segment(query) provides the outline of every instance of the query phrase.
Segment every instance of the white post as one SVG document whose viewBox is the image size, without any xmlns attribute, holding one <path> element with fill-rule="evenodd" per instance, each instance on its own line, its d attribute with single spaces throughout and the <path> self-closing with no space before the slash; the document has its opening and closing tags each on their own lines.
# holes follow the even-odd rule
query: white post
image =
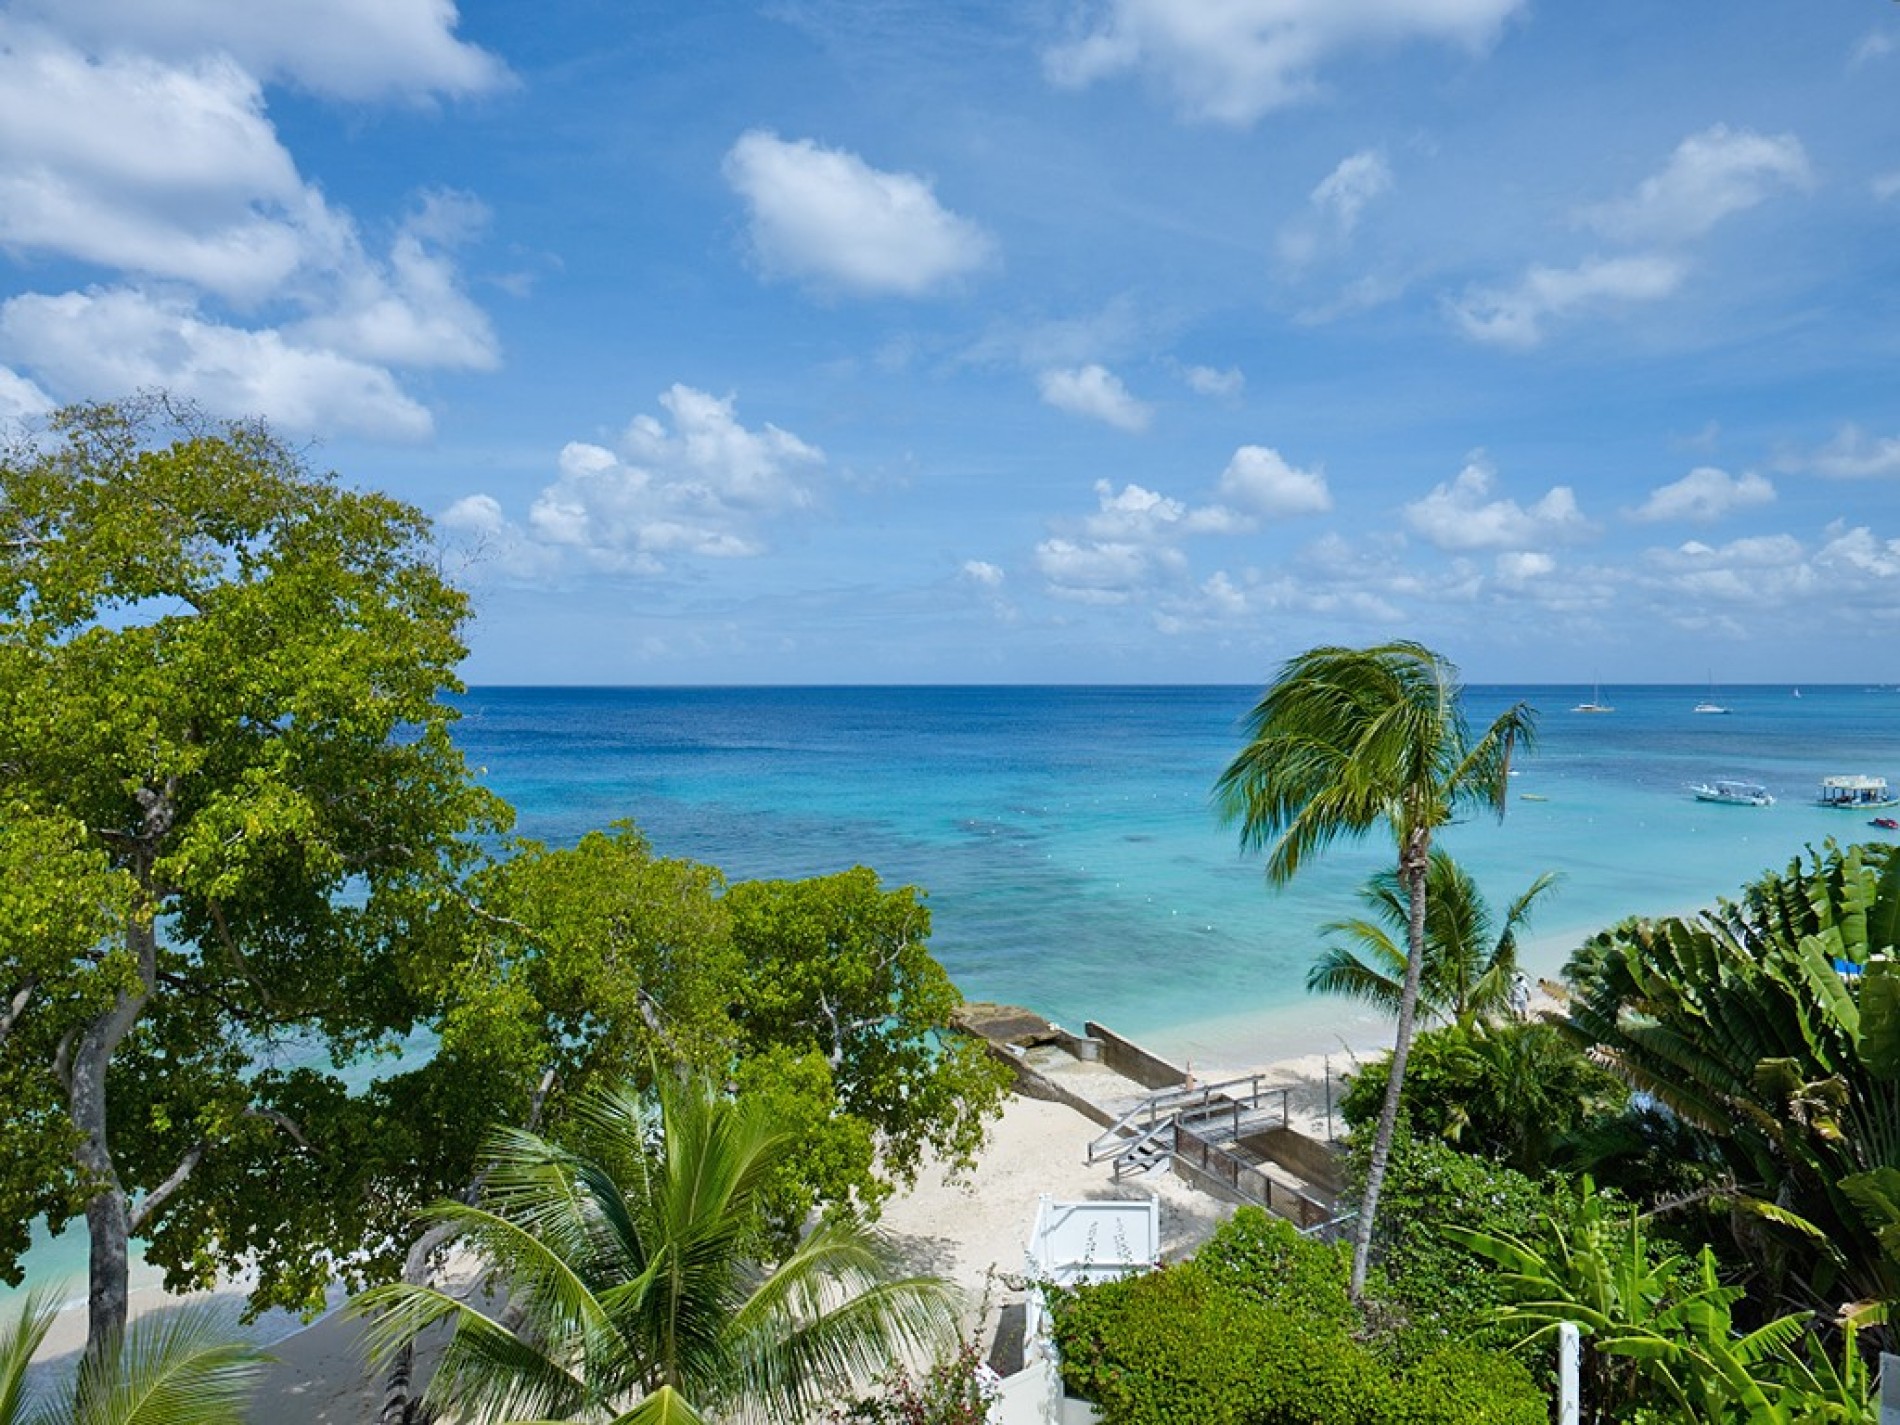
<svg viewBox="0 0 1900 1425">
<path fill-rule="evenodd" d="M 1559 1402 L 1558 1425 L 1579 1425 L 1580 1416 L 1579 1371 L 1580 1349 L 1580 1331 L 1574 1323 L 1564 1322 L 1559 1325 Z"/>
</svg>

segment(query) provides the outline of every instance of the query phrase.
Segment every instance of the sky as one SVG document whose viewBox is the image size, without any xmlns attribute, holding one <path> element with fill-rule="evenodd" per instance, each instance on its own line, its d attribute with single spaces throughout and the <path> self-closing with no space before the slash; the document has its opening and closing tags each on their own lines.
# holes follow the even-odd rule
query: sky
<svg viewBox="0 0 1900 1425">
<path fill-rule="evenodd" d="M 1413 637 L 1440 649 L 1474 682 L 1900 681 L 1900 3 L 1804 0 L 1017 0 L 787 0 L 758 4 L 468 0 L 9 0 L 0 6 L 0 420 L 30 429 L 54 405 L 162 386 L 222 415 L 261 415 L 349 485 L 387 490 L 436 520 L 443 565 L 474 597 L 465 676 L 474 683 L 1257 683 L 1303 647 Z"/>
</svg>

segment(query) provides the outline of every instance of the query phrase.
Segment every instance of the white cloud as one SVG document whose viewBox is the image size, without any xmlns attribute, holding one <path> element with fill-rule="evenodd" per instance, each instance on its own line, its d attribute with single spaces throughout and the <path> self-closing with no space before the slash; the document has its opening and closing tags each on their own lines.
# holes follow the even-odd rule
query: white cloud
<svg viewBox="0 0 1900 1425">
<path fill-rule="evenodd" d="M 1193 365 L 1182 369 L 1182 378 L 1196 394 L 1210 397 L 1229 398 L 1238 396 L 1245 387 L 1245 375 L 1237 366 L 1222 370 L 1202 365 Z"/>
<path fill-rule="evenodd" d="M 1332 509 L 1333 502 L 1321 468 L 1303 470 L 1289 464 L 1275 449 L 1257 445 L 1239 446 L 1220 478 L 1219 491 L 1221 497 L 1247 509 L 1269 516 L 1292 516 L 1321 513 Z"/>
<path fill-rule="evenodd" d="M 1318 71 L 1327 62 L 1353 52 L 1376 50 L 1415 40 L 1436 41 L 1478 50 L 1490 43 L 1505 20 L 1520 8 L 1521 0 L 1228 0 L 1218 4 L 1184 4 L 1177 0 L 1105 0 L 1085 34 L 1045 54 L 1045 71 L 1054 83 L 1072 88 L 1137 71 L 1167 90 L 1187 117 L 1245 126 L 1269 111 L 1312 97 L 1319 89 Z"/>
<path fill-rule="evenodd" d="M 1648 522 L 1677 519 L 1707 522 L 1719 519 L 1736 509 L 1770 503 L 1776 498 L 1772 482 L 1752 471 L 1734 477 L 1717 467 L 1696 467 L 1679 480 L 1654 489 L 1644 503 L 1631 513 L 1633 518 Z"/>
<path fill-rule="evenodd" d="M 1869 182 L 1869 191 L 1877 201 L 1886 202 L 1900 195 L 1900 169 L 1874 176 Z"/>
<path fill-rule="evenodd" d="M 440 518 L 445 527 L 495 549 L 505 570 L 525 577 L 551 573 L 567 564 L 644 576 L 660 574 L 675 557 L 740 558 L 764 553 L 770 523 L 814 505 L 815 493 L 806 478 L 826 462 L 820 450 L 773 424 L 750 430 L 736 418 L 734 396 L 720 397 L 677 383 L 658 398 L 669 420 L 642 413 L 630 423 L 614 450 L 588 442 L 571 442 L 560 451 L 557 479 L 539 492 L 523 525 L 512 523 L 492 495 L 476 494 L 457 500 Z"/>
<path fill-rule="evenodd" d="M 1623 241 L 1677 243 L 1701 236 L 1727 216 L 1760 204 L 1777 189 L 1810 187 L 1814 179 L 1803 146 L 1793 134 L 1767 136 L 1719 124 L 1683 140 L 1662 170 L 1643 181 L 1632 196 L 1587 210 L 1583 218 L 1599 231 Z"/>
<path fill-rule="evenodd" d="M 976 224 L 942 207 L 927 180 L 912 174 L 877 170 L 849 151 L 827 148 L 808 140 L 789 142 L 766 130 L 752 130 L 742 135 L 725 157 L 723 174 L 750 209 L 750 237 L 759 262 L 768 273 L 803 278 L 858 293 L 918 296 L 987 264 L 994 256 L 994 241 Z"/>
<path fill-rule="evenodd" d="M 251 76 L 222 56 L 173 67 L 138 55 L 115 54 L 99 61 L 43 34 L 20 30 L 0 20 L 0 243 L 17 250 L 52 253 L 96 264 L 180 279 L 237 299 L 256 299 L 284 281 L 303 259 L 304 241 L 288 215 L 322 203 L 304 185 L 264 114 L 260 88 Z"/>
<path fill-rule="evenodd" d="M 1790 457 L 1782 462 L 1784 468 L 1809 471 L 1827 478 L 1842 479 L 1864 479 L 1900 476 L 1900 436 L 1871 437 L 1857 425 L 1850 423 L 1842 426 L 1834 438 L 1808 455 Z"/>
<path fill-rule="evenodd" d="M 1118 377 L 1099 364 L 1090 364 L 1079 368 L 1046 370 L 1039 377 L 1040 396 L 1047 404 L 1071 413 L 1095 419 L 1129 432 L 1139 432 L 1146 428 L 1152 416 L 1152 408 L 1133 396 Z"/>
<path fill-rule="evenodd" d="M 1328 218 L 1336 231 L 1342 235 L 1350 234 L 1356 227 L 1361 215 L 1368 204 L 1391 189 L 1393 180 L 1391 169 L 1382 153 L 1375 150 L 1363 150 L 1347 157 L 1311 192 L 1310 201 L 1317 210 Z"/>
<path fill-rule="evenodd" d="M 1829 531 L 1830 538 L 1815 555 L 1815 564 L 1826 570 L 1843 572 L 1856 579 L 1867 578 L 1886 580 L 1900 579 L 1900 539 L 1881 540 L 1865 527 L 1846 529 L 1837 527 Z"/>
<path fill-rule="evenodd" d="M 1550 554 L 1534 551 L 1511 551 L 1500 554 L 1496 561 L 1496 576 L 1507 585 L 1520 586 L 1553 574 L 1557 567 L 1556 561 Z"/>
<path fill-rule="evenodd" d="M 487 209 L 467 195 L 440 192 L 426 195 L 421 206 L 397 231 L 386 263 L 372 262 L 357 248 L 351 233 L 335 270 L 317 278 L 324 308 L 294 328 L 299 339 L 379 362 L 403 366 L 494 369 L 500 361 L 499 344 L 486 313 L 467 296 L 448 250 L 487 222 Z"/>
<path fill-rule="evenodd" d="M 1034 561 L 1053 596 L 1083 603 L 1126 603 L 1148 579 L 1155 562 L 1153 552 L 1138 545 L 1126 543 L 1100 543 L 1080 544 L 1061 538 L 1052 538 L 1037 544 Z"/>
<path fill-rule="evenodd" d="M 283 79 L 328 96 L 351 100 L 432 94 L 465 95 L 491 91 L 510 82 L 505 66 L 489 53 L 454 36 L 459 16 L 452 0 L 271 0 L 166 0 L 15 0 L 15 14 L 34 17 L 97 52 L 136 50 L 167 60 L 195 60 L 207 54 L 224 54 L 264 79 Z"/>
<path fill-rule="evenodd" d="M 1541 342 L 1544 322 L 1610 307 L 1657 300 L 1672 294 L 1685 276 L 1681 262 L 1659 255 L 1637 255 L 1613 258 L 1590 258 L 1573 268 L 1532 267 L 1513 288 L 1473 290 L 1451 310 L 1466 335 L 1481 342 L 1524 348 Z"/>
<path fill-rule="evenodd" d="M 1475 458 L 1449 483 L 1437 485 L 1428 495 L 1404 508 L 1405 523 L 1438 549 L 1450 551 L 1493 549 L 1504 551 L 1530 551 L 1544 544 L 1574 540 L 1590 531 L 1569 486 L 1556 486 L 1528 508 L 1507 499 L 1491 499 L 1495 475 L 1487 463 Z"/>
<path fill-rule="evenodd" d="M 333 351 L 300 347 L 276 330 L 251 331 L 206 320 L 187 301 L 154 297 L 124 288 L 49 296 L 28 293 L 0 305 L 0 360 L 28 369 L 61 401 L 162 385 L 215 411 L 264 415 L 281 427 L 301 433 L 342 432 L 397 439 L 421 439 L 431 432 L 431 416 L 401 390 L 388 371 Z"/>
<path fill-rule="evenodd" d="M 1098 511 L 1081 522 L 1083 531 L 1093 540 L 1111 543 L 1152 543 L 1187 535 L 1238 532 L 1248 527 L 1246 521 L 1220 506 L 1192 509 L 1184 503 L 1129 482 L 1118 494 L 1107 480 L 1095 483 Z"/>
<path fill-rule="evenodd" d="M 33 382 L 4 366 L 0 366 L 0 430 L 9 425 L 15 425 L 37 419 L 49 413 L 55 404 L 50 396 Z"/>
<path fill-rule="evenodd" d="M 1850 64 L 1856 67 L 1885 58 L 1900 48 L 1900 38 L 1891 30 L 1876 28 L 1865 34 L 1856 44 L 1850 55 Z"/>
<path fill-rule="evenodd" d="M 999 566 L 983 560 L 971 559 L 965 561 L 961 567 L 961 575 L 967 580 L 987 589 L 998 589 L 1005 583 L 1005 572 Z"/>
</svg>

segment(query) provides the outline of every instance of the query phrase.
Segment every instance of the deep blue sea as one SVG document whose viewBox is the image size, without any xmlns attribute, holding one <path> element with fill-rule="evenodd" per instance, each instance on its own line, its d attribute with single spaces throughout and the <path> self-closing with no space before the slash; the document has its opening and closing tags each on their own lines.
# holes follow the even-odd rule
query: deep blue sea
<svg viewBox="0 0 1900 1425">
<path fill-rule="evenodd" d="M 1333 849 L 1276 892 L 1211 810 L 1210 787 L 1240 744 L 1240 723 L 1259 690 L 1240 687 L 476 689 L 463 697 L 459 739 L 486 782 L 518 807 L 521 833 L 558 844 L 621 817 L 637 822 L 660 853 L 715 863 L 732 878 L 808 876 L 860 863 L 928 893 L 935 952 L 969 997 L 1023 1003 L 1073 1026 L 1090 1017 L 1199 1062 L 1241 1063 L 1379 1037 L 1378 1023 L 1345 1003 L 1309 998 L 1302 985 L 1324 922 L 1359 912 L 1356 889 L 1393 858 L 1389 839 Z M 1585 935 L 1626 915 L 1694 909 L 1821 840 L 1890 837 L 1860 816 L 1811 805 L 1821 776 L 1856 771 L 1900 781 L 1900 694 L 1887 687 L 1739 687 L 1714 690 L 1729 715 L 1694 714 L 1709 688 L 1603 687 L 1612 715 L 1571 713 L 1591 692 L 1581 687 L 1470 687 L 1466 704 L 1475 726 L 1522 698 L 1540 711 L 1538 746 L 1518 761 L 1509 813 L 1447 828 L 1442 843 L 1476 871 L 1490 900 L 1502 906 L 1546 869 L 1565 876 L 1532 925 L 1533 966 L 1549 974 Z M 1686 784 L 1720 776 L 1763 781 L 1780 800 L 1762 809 L 1698 804 Z"/>
<path fill-rule="evenodd" d="M 1325 922 L 1358 913 L 1357 889 L 1394 857 L 1387 838 L 1335 846 L 1277 891 L 1210 809 L 1210 787 L 1240 745 L 1240 722 L 1259 690 L 1239 687 L 682 688 L 678 689 L 475 688 L 462 698 L 458 737 L 478 775 L 519 809 L 518 833 L 559 845 L 621 818 L 637 822 L 660 853 L 716 864 L 732 879 L 807 876 L 861 864 L 928 893 L 934 951 L 969 997 L 1022 1003 L 1073 1027 L 1092 1018 L 1212 1070 L 1320 1050 L 1376 1049 L 1390 1026 L 1350 1003 L 1307 995 L 1303 982 Z M 1546 869 L 1564 874 L 1527 936 L 1527 959 L 1538 974 L 1553 974 L 1585 936 L 1629 914 L 1691 911 L 1824 840 L 1893 837 L 1857 815 L 1812 804 L 1821 776 L 1865 772 L 1900 786 L 1900 694 L 1888 687 L 1724 687 L 1714 694 L 1730 715 L 1694 715 L 1705 687 L 1602 687 L 1610 716 L 1571 713 L 1591 690 L 1575 687 L 1470 687 L 1466 707 L 1478 726 L 1520 698 L 1541 711 L 1537 748 L 1518 760 L 1508 815 L 1448 827 L 1441 843 L 1474 870 L 1493 905 L 1503 906 Z M 1779 803 L 1759 809 L 1698 804 L 1686 784 L 1724 776 L 1765 782 Z M 29 1261 L 30 1279 L 83 1278 L 83 1232 L 39 1244 Z"/>
</svg>

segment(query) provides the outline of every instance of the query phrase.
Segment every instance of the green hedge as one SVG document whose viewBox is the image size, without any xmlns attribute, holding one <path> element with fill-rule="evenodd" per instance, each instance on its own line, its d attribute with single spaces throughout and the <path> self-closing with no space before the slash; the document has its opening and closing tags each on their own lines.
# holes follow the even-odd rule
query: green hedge
<svg viewBox="0 0 1900 1425">
<path fill-rule="evenodd" d="M 1523 1368 L 1508 1356 L 1451 1345 L 1425 1353 L 1401 1374 L 1387 1366 L 1373 1346 L 1355 1336 L 1365 1328 L 1347 1297 L 1348 1261 L 1339 1249 L 1313 1243 L 1255 1209 L 1245 1209 L 1224 1227 L 1193 1262 L 1056 1296 L 1055 1332 L 1069 1389 L 1098 1403 L 1108 1425 L 1385 1425 L 1544 1425 L 1549 1407 Z"/>
</svg>

